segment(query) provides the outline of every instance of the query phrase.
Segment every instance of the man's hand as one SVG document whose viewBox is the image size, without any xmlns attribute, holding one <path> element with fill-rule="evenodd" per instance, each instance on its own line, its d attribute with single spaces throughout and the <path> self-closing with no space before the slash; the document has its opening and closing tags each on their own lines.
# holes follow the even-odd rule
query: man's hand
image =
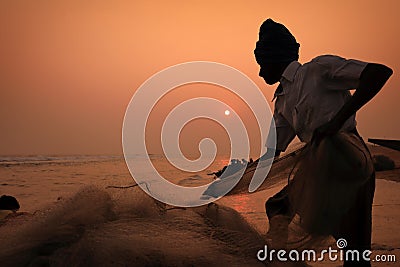
<svg viewBox="0 0 400 267">
<path fill-rule="evenodd" d="M 334 135 L 340 130 L 341 126 L 336 120 L 332 120 L 327 123 L 319 127 L 315 130 L 313 134 L 312 140 L 311 142 L 316 144 L 318 146 L 321 140 L 325 137 Z"/>
</svg>

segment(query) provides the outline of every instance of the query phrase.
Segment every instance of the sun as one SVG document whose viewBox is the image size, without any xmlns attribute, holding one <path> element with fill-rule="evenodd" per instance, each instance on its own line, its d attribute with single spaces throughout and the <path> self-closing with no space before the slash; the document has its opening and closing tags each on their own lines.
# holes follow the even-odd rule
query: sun
<svg viewBox="0 0 400 267">
<path fill-rule="evenodd" d="M 224 114 L 227 116 L 230 115 L 230 111 L 229 110 L 225 110 Z"/>
</svg>

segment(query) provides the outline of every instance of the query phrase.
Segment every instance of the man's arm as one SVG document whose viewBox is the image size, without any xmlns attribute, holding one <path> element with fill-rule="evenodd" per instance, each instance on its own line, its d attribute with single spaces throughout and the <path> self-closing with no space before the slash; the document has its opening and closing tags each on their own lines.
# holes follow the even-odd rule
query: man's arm
<svg viewBox="0 0 400 267">
<path fill-rule="evenodd" d="M 330 122 L 322 126 L 316 130 L 313 137 L 320 140 L 323 136 L 332 135 L 338 132 L 346 121 L 354 114 L 363 106 L 373 98 L 381 89 L 389 78 L 393 73 L 392 69 L 384 65 L 372 63 L 368 63 L 362 72 L 360 78 L 359 85 L 352 97 L 350 99 L 335 116 Z"/>
</svg>

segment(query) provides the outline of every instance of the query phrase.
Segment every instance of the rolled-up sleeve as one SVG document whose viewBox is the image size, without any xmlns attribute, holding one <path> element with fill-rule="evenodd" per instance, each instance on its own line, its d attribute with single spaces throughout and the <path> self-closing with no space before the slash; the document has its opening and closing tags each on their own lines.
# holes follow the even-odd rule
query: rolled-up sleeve
<svg viewBox="0 0 400 267">
<path fill-rule="evenodd" d="M 284 117 L 280 114 L 276 112 L 274 112 L 273 119 L 274 117 L 276 136 L 276 150 L 283 151 L 285 151 L 288 146 L 292 140 L 293 140 L 296 135 L 294 130 L 293 129 Z M 270 132 L 267 139 L 266 146 L 267 148 L 271 148 L 273 147 L 274 137 L 271 131 L 273 131 L 273 128 L 272 128 L 274 124 L 271 124 Z"/>
<path fill-rule="evenodd" d="M 328 55 L 320 56 L 313 60 L 320 66 L 324 69 L 323 73 L 327 80 L 327 83 L 330 84 L 329 89 L 334 90 L 348 90 L 355 89 L 358 87 L 361 74 L 365 68 L 368 63 L 361 61 L 353 59 L 346 59 L 338 56 Z"/>
</svg>

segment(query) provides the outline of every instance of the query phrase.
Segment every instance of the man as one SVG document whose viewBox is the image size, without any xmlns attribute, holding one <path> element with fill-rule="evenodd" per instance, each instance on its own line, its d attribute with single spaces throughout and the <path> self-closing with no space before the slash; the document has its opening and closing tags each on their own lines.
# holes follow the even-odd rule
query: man
<svg viewBox="0 0 400 267">
<path fill-rule="evenodd" d="M 312 143 L 316 146 L 327 137 L 334 136 L 339 133 L 352 133 L 358 136 L 356 128 L 355 113 L 377 94 L 392 74 L 392 70 L 384 65 L 353 60 L 348 60 L 337 56 L 327 55 L 318 57 L 303 65 L 298 62 L 299 45 L 294 37 L 285 26 L 268 19 L 260 27 L 259 38 L 254 51 L 257 62 L 260 66 L 259 76 L 263 77 L 267 84 L 272 85 L 279 82 L 274 98 L 276 98 L 274 113 L 276 132 L 276 151 L 270 148 L 262 158 L 277 156 L 284 151 L 296 135 L 304 142 Z M 347 249 L 356 249 L 360 251 L 371 248 L 371 214 L 375 185 L 375 178 L 372 174 L 358 189 L 354 203 L 348 203 L 349 211 L 331 234 L 336 238 L 345 238 L 348 243 Z M 288 212 L 287 207 L 276 208 L 277 205 L 292 205 L 286 196 L 287 187 L 266 203 L 268 217 L 275 215 L 268 211 L 269 205 L 275 205 L 274 209 L 283 214 Z M 348 261 L 343 266 L 370 266 L 370 262 L 361 260 L 360 262 Z M 356 89 L 355 93 L 351 95 L 349 90 Z"/>
</svg>

